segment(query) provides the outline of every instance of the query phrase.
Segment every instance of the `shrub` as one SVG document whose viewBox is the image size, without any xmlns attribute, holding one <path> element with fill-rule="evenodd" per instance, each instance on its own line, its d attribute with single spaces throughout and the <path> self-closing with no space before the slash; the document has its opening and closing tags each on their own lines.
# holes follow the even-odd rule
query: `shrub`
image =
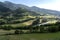
<svg viewBox="0 0 60 40">
<path fill-rule="evenodd" d="M 19 30 L 17 30 L 16 29 L 15 34 L 19 34 Z"/>
<path fill-rule="evenodd" d="M 17 30 L 16 29 L 15 34 L 20 34 L 25 33 L 21 30 Z"/>
<path fill-rule="evenodd" d="M 12 26 L 3 26 L 2 29 L 7 30 L 11 30 L 12 28 Z"/>
<path fill-rule="evenodd" d="M 48 31 L 51 32 L 57 32 L 58 31 L 58 27 L 48 27 Z"/>
</svg>

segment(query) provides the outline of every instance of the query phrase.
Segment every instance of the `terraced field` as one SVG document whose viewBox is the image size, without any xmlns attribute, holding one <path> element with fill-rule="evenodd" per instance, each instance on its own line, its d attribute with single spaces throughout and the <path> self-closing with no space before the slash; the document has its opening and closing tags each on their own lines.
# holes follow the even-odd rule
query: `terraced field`
<svg viewBox="0 0 60 40">
<path fill-rule="evenodd" d="M 60 32 L 52 33 L 35 33 L 29 34 L 31 33 L 27 34 L 16 34 L 18 35 L 14 34 L 15 30 L 9 30 L 11 31 L 7 30 L 0 30 L 0 40 L 60 40 Z M 29 21 L 21 23 L 11 24 L 3 24 L 5 25 L 9 25 L 15 27 L 19 27 L 24 26 L 31 25 L 34 20 L 29 20 Z M 50 20 L 52 21 L 48 21 L 48 23 L 56 23 L 58 21 L 56 20 Z M 30 16 L 29 16 L 29 17 L 33 18 Z M 19 18 L 18 22 L 20 20 Z M 23 19 L 24 20 L 27 18 Z M 12 35 L 7 35 L 10 34 Z M 16 21 L 17 21 L 17 20 L 16 19 Z M 25 31 L 25 30 L 24 29 L 24 31 Z"/>
</svg>

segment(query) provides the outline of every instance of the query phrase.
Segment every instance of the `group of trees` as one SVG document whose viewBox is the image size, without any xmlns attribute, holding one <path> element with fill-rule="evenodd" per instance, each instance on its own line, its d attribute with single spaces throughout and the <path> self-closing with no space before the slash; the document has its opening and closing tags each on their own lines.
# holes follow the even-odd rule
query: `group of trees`
<svg viewBox="0 0 60 40">
<path fill-rule="evenodd" d="M 21 31 L 17 30 L 20 32 L 25 33 L 21 30 L 30 30 L 29 33 L 52 33 L 59 32 L 60 30 L 60 24 L 59 26 L 56 24 L 50 24 L 52 25 L 46 24 L 48 25 L 43 25 L 39 27 L 40 26 L 33 27 L 35 26 L 30 26 L 29 28 L 20 30 Z"/>
<path fill-rule="evenodd" d="M 49 27 L 49 23 L 47 27 L 47 25 L 43 25 L 39 27 L 40 26 L 32 27 L 34 26 L 26 27 L 17 27 L 15 28 L 11 26 L 1 26 L 0 29 L 7 30 L 15 30 L 15 32 L 13 33 L 18 34 L 23 34 L 25 32 L 21 30 L 28 30 L 30 31 L 26 33 L 46 33 L 46 32 L 50 33 L 54 33 L 60 31 L 60 25 L 58 26 L 57 24 L 57 27 L 55 23 L 54 26 L 52 23 Z M 52 25 L 53 25 L 53 26 L 52 27 Z"/>
<path fill-rule="evenodd" d="M 39 25 L 40 21 L 40 18 L 37 18 L 32 24 L 31 26 L 30 24 L 30 31 L 31 33 L 34 29 L 36 33 L 36 31 L 42 33 L 45 32 L 56 32 L 60 31 L 60 24 L 59 26 L 60 22 L 56 22 L 55 24 L 51 24 Z M 46 20 L 42 20 L 43 23 L 48 21 Z M 40 31 L 38 31 L 38 30 L 39 30 Z"/>
<path fill-rule="evenodd" d="M 51 32 L 56 32 L 60 31 L 60 22 L 56 22 L 55 24 L 51 24 L 41 25 L 40 26 L 38 25 L 40 22 L 40 18 L 36 18 L 34 22 L 33 20 L 33 23 L 31 25 L 22 27 L 14 27 L 6 25 L 4 26 L 0 26 L 0 29 L 7 30 L 15 30 L 15 34 L 19 34 L 22 33 L 20 34 L 25 33 L 21 30 L 29 30 L 29 33 L 37 33 L 38 31 L 38 33 Z M 46 22 L 46 21 L 47 20 L 43 21 Z M 29 20 L 30 20 L 30 19 L 29 18 Z M 27 21 L 27 20 L 26 19 L 26 21 Z"/>
<path fill-rule="evenodd" d="M 60 22 L 57 22 L 56 24 L 47 24 L 47 25 L 41 25 L 41 26 L 37 25 L 40 24 L 40 18 L 39 17 L 36 17 L 36 20 L 35 21 L 33 21 L 33 23 L 27 27 L 26 25 L 25 27 L 16 27 L 15 29 L 14 27 L 11 26 L 7 26 L 5 25 L 5 26 L 1 26 L 1 25 L 4 25 L 4 24 L 17 24 L 18 23 L 26 22 L 26 21 L 32 20 L 32 18 L 23 21 L 12 21 L 16 19 L 16 20 L 19 19 L 20 17 L 27 16 L 27 15 L 33 15 L 34 16 L 40 15 L 37 13 L 36 12 L 30 11 L 24 8 L 19 8 L 15 10 L 12 10 L 3 6 L 2 3 L 0 2 L 1 4 L 0 4 L 0 19 L 3 19 L 3 21 L 0 20 L 0 29 L 9 30 L 13 29 L 16 30 L 15 32 L 16 34 L 23 33 L 22 30 L 27 30 L 27 29 L 30 30 L 30 34 L 31 32 L 40 32 L 40 33 L 43 33 L 43 32 L 57 32 L 57 31 L 60 31 L 60 25 L 59 26 Z M 42 23 L 47 22 L 47 19 L 45 18 L 42 19 Z M 16 30 L 16 29 L 19 29 L 19 30 Z M 20 30 L 20 31 L 19 31 Z"/>
<path fill-rule="evenodd" d="M 0 20 L 0 25 L 9 24 L 14 24 L 26 22 L 30 20 L 33 20 L 35 18 L 29 18 L 29 19 L 18 21 L 20 20 L 15 21 L 15 20 L 6 19 L 4 20 Z"/>
<path fill-rule="evenodd" d="M 6 30 L 10 30 L 14 28 L 11 26 L 6 25 L 4 26 L 0 26 L 0 29 Z"/>
</svg>

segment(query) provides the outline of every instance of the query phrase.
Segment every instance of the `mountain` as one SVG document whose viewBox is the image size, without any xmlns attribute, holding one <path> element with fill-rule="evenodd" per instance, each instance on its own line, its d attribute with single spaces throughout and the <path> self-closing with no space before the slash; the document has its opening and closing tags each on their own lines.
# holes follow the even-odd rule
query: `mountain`
<svg viewBox="0 0 60 40">
<path fill-rule="evenodd" d="M 7 17 L 7 14 L 10 15 L 11 14 L 17 16 L 22 16 L 29 15 L 33 15 L 34 13 L 35 16 L 38 15 L 38 14 L 32 11 L 28 10 L 27 11 L 28 6 L 20 5 L 21 4 L 16 4 L 6 1 L 4 2 L 0 2 L 0 13 L 1 11 L 0 15 L 3 11 L 4 13 L 1 15 L 6 15 Z M 7 13 L 7 12 L 8 12 L 8 13 Z"/>
<path fill-rule="evenodd" d="M 6 5 L 5 7 L 12 9 L 10 10 L 15 10 L 21 7 L 22 8 L 27 8 L 29 7 L 21 4 L 15 4 L 11 2 L 7 1 L 4 1 L 6 2 L 2 2 Z"/>
<path fill-rule="evenodd" d="M 52 10 L 47 9 L 39 8 L 35 6 L 34 6 L 30 8 L 32 11 L 38 12 L 46 14 L 51 14 L 56 15 L 60 15 L 60 11 Z"/>
<path fill-rule="evenodd" d="M 0 12 L 7 12 L 12 11 L 8 8 L 3 6 L 4 5 L 1 1 L 0 3 Z"/>
<path fill-rule="evenodd" d="M 3 4 L 2 5 L 4 5 L 4 7 L 10 8 L 9 9 L 14 10 L 18 9 L 19 8 L 27 9 L 28 11 L 33 11 L 33 12 L 36 12 L 37 14 L 52 14 L 52 15 L 60 15 L 60 11 L 56 11 L 56 10 L 49 10 L 49 9 L 38 8 L 40 7 L 32 6 L 32 7 L 28 7 L 29 6 L 23 5 L 23 4 L 16 4 L 8 1 L 2 2 Z M 0 3 L 1 4 L 1 3 Z"/>
</svg>

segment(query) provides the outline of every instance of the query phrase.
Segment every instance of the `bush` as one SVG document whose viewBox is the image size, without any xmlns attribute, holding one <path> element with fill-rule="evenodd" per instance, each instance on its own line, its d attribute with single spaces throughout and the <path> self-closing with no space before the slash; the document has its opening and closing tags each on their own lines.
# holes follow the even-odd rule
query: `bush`
<svg viewBox="0 0 60 40">
<path fill-rule="evenodd" d="M 21 30 L 17 30 L 16 29 L 15 34 L 20 34 L 25 33 Z"/>
<path fill-rule="evenodd" d="M 20 34 L 23 34 L 24 33 L 21 29 L 20 32 Z"/>
<path fill-rule="evenodd" d="M 58 31 L 58 27 L 48 27 L 48 32 L 57 32 Z"/>
<path fill-rule="evenodd" d="M 58 26 L 58 30 L 60 31 L 60 26 Z"/>
<path fill-rule="evenodd" d="M 19 30 L 17 30 L 16 29 L 15 34 L 19 34 Z"/>
<path fill-rule="evenodd" d="M 10 26 L 3 26 L 2 29 L 7 30 L 11 30 L 13 28 Z"/>
</svg>

